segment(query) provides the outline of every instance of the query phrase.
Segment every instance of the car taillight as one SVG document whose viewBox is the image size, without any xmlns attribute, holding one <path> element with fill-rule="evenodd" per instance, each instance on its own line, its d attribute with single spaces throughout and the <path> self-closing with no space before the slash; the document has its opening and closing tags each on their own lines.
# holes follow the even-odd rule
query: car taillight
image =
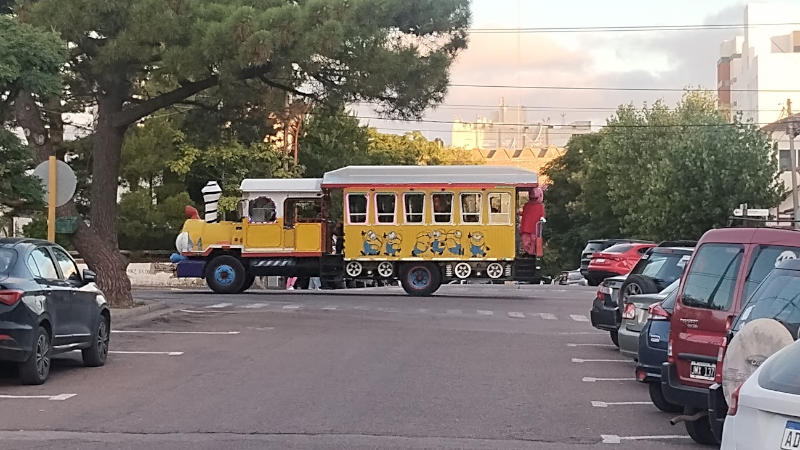
<svg viewBox="0 0 800 450">
<path fill-rule="evenodd" d="M 648 309 L 648 320 L 660 320 L 665 321 L 670 320 L 670 313 L 663 308 L 660 303 L 653 303 Z"/>
<path fill-rule="evenodd" d="M 8 305 L 13 305 L 18 302 L 24 293 L 23 291 L 17 290 L 0 290 L 0 303 Z"/>
<path fill-rule="evenodd" d="M 718 349 L 715 379 L 715 383 L 722 383 L 723 363 L 724 354 L 726 346 L 727 338 L 724 338 L 722 345 Z"/>
<path fill-rule="evenodd" d="M 726 413 L 730 416 L 735 416 L 738 410 L 739 400 L 740 391 L 743 385 L 739 385 L 733 392 L 731 396 L 731 402 L 728 406 L 728 413 Z"/>
<path fill-rule="evenodd" d="M 623 319 L 627 319 L 630 320 L 635 318 L 636 314 L 636 308 L 634 304 L 632 303 L 626 303 L 622 316 Z"/>
<path fill-rule="evenodd" d="M 605 285 L 601 285 L 598 290 L 598 293 L 607 295 L 611 295 L 612 294 L 612 290 L 611 287 Z"/>
<path fill-rule="evenodd" d="M 668 343 L 667 355 L 668 357 L 668 363 L 672 364 L 676 363 L 675 362 L 673 355 L 673 341 L 671 337 L 670 336 Z"/>
</svg>

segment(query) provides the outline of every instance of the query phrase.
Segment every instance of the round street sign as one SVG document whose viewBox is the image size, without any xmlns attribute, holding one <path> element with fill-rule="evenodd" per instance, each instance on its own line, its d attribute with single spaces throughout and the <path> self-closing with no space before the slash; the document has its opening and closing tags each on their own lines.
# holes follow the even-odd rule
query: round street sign
<svg viewBox="0 0 800 450">
<path fill-rule="evenodd" d="M 57 159 L 56 164 L 57 175 L 56 192 L 56 207 L 59 207 L 67 203 L 75 194 L 77 183 L 76 175 L 69 165 L 63 161 Z M 33 174 L 42 180 L 42 185 L 45 191 L 45 203 L 48 204 L 49 194 L 49 161 L 45 161 L 38 165 L 34 170 Z"/>
</svg>

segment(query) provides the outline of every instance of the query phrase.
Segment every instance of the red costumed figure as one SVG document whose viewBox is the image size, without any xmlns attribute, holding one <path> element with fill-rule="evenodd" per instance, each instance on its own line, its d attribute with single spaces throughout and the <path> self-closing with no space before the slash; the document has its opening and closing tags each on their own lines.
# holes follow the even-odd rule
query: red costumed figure
<svg viewBox="0 0 800 450">
<path fill-rule="evenodd" d="M 543 203 L 543 193 L 542 189 L 536 187 L 531 189 L 529 199 L 523 208 L 520 226 L 520 233 L 524 250 L 528 255 L 536 255 L 536 239 L 538 236 L 538 224 L 541 219 L 545 217 L 545 211 Z"/>
</svg>

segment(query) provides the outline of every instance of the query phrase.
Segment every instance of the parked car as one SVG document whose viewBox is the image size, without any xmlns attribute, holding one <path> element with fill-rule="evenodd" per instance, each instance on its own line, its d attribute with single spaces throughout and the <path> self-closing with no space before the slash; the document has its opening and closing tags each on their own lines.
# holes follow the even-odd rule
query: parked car
<svg viewBox="0 0 800 450">
<path fill-rule="evenodd" d="M 718 418 L 711 420 L 708 413 L 710 402 L 723 402 L 721 389 L 715 390 L 713 400 L 709 389 L 712 384 L 721 382 L 723 357 L 729 330 L 743 303 L 775 265 L 785 259 L 796 259 L 800 253 L 800 232 L 780 229 L 760 228 L 729 228 L 711 230 L 704 234 L 690 261 L 687 274 L 683 277 L 672 319 L 668 347 L 668 362 L 662 366 L 662 389 L 666 400 L 684 407 L 684 416 L 673 419 L 673 423 L 683 421 L 690 436 L 698 443 L 709 444 L 719 443 L 724 422 Z"/>
<path fill-rule="evenodd" d="M 618 332 L 622 318 L 622 312 L 619 306 L 622 302 L 622 292 L 627 287 L 629 296 L 632 292 L 647 293 L 657 293 L 679 278 L 692 252 L 692 247 L 685 247 L 688 241 L 665 241 L 657 246 L 650 248 L 626 277 L 622 278 L 622 283 L 615 288 L 620 291 L 612 299 L 604 298 L 600 301 L 596 298 L 590 312 L 592 323 L 596 328 L 609 331 L 613 342 L 618 345 Z M 633 290 L 631 286 L 642 287 L 641 292 Z M 636 282 L 632 284 L 628 280 L 633 277 Z M 678 247 L 672 247 L 676 244 L 682 245 Z"/>
<path fill-rule="evenodd" d="M 646 243 L 650 241 L 642 241 L 627 239 L 597 239 L 588 241 L 585 247 L 581 253 L 581 260 L 580 271 L 584 278 L 587 278 L 587 281 L 590 286 L 598 286 L 602 281 L 602 279 L 596 281 L 588 279 L 589 263 L 594 253 L 604 250 L 616 244 L 623 243 L 627 243 L 642 242 Z"/>
<path fill-rule="evenodd" d="M 627 276 L 627 275 L 606 278 L 599 287 L 590 312 L 591 324 L 596 328 L 610 333 L 611 340 L 615 345 L 619 346 L 618 336 L 619 320 L 620 322 L 618 303 L 619 291 Z"/>
<path fill-rule="evenodd" d="M 651 294 L 642 294 L 629 296 L 626 300 L 620 300 L 622 304 L 621 323 L 618 331 L 619 339 L 619 346 L 621 353 L 634 359 L 638 359 L 639 339 L 639 335 L 648 320 L 649 309 L 651 305 L 661 302 L 677 290 L 680 280 L 676 280 L 659 292 Z"/>
<path fill-rule="evenodd" d="M 681 276 L 689 259 L 693 253 L 696 242 L 692 241 L 665 241 L 654 247 L 643 256 L 632 270 L 621 289 L 620 296 L 623 304 L 630 295 L 656 293 L 662 291 Z"/>
<path fill-rule="evenodd" d="M 0 243 L 0 361 L 18 364 L 20 380 L 25 384 L 42 384 L 49 376 L 52 355 L 74 350 L 81 350 L 84 364 L 88 366 L 102 366 L 107 358 L 110 335 L 110 312 L 103 294 L 94 284 L 95 274 L 89 270 L 79 273 L 77 264 L 64 249 L 56 244 L 40 240 L 12 238 L 1 238 Z"/>
<path fill-rule="evenodd" d="M 628 274 L 631 270 L 647 251 L 656 245 L 652 243 L 623 243 L 616 244 L 602 251 L 596 252 L 592 255 L 588 268 L 587 280 L 599 284 L 604 279 L 609 277 Z"/>
<path fill-rule="evenodd" d="M 587 285 L 587 281 L 580 272 L 577 268 L 576 270 L 568 271 L 561 272 L 553 281 L 554 285 L 556 283 L 560 285 L 576 285 L 585 286 Z"/>
<path fill-rule="evenodd" d="M 800 376 L 800 342 L 796 342 L 767 359 L 742 386 L 733 393 L 722 437 L 722 450 L 764 449 L 800 449 Z"/>
<path fill-rule="evenodd" d="M 677 287 L 660 303 L 651 304 L 648 310 L 647 320 L 639 334 L 636 371 L 636 380 L 648 384 L 651 401 L 659 409 L 666 412 L 681 412 L 682 408 L 680 405 L 672 404 L 665 399 L 661 388 L 661 365 L 667 361 L 667 355 L 670 324 L 670 320 L 674 307 L 678 291 Z"/>
</svg>

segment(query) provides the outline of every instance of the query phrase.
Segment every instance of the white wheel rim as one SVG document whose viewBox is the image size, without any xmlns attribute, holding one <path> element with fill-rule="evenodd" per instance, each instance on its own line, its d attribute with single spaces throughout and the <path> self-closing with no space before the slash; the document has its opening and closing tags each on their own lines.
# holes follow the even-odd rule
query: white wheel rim
<svg viewBox="0 0 800 450">
<path fill-rule="evenodd" d="M 383 277 L 387 278 L 392 276 L 394 271 L 393 266 L 393 264 L 389 262 L 383 262 L 378 265 L 377 270 L 378 274 Z"/>
<path fill-rule="evenodd" d="M 346 273 L 351 277 L 356 277 L 360 275 L 362 271 L 362 265 L 358 262 L 354 261 L 350 261 L 346 266 Z"/>
<path fill-rule="evenodd" d="M 499 278 L 502 276 L 503 272 L 503 268 L 501 264 L 497 263 L 492 263 L 487 267 L 486 271 L 490 278 L 495 279 Z"/>
<path fill-rule="evenodd" d="M 472 271 L 471 267 L 468 263 L 462 262 L 456 265 L 454 269 L 454 274 L 460 279 L 465 279 L 469 277 Z"/>
</svg>

